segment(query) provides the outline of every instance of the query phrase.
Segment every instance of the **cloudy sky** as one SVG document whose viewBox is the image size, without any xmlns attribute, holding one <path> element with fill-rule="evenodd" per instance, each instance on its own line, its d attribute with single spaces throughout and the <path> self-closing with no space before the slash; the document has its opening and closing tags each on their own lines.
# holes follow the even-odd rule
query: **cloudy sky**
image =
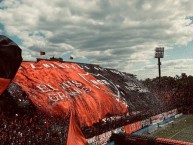
<svg viewBox="0 0 193 145">
<path fill-rule="evenodd" d="M 193 75 L 193 24 L 193 0 L 102 0 L 40 0 L 0 0 L 0 33 L 9 37 L 17 43 L 22 49 L 23 60 L 35 60 L 36 57 L 40 57 L 40 51 L 46 51 L 46 57 L 56 56 L 55 57 L 63 57 L 65 61 L 70 61 L 68 56 L 73 55 L 75 59 L 72 61 L 87 63 L 91 63 L 98 64 L 104 67 L 114 68 L 126 72 L 135 74 L 139 79 L 152 78 L 158 76 L 157 59 L 154 58 L 155 48 L 160 46 L 165 48 L 165 54 L 163 59 L 161 59 L 162 65 L 162 75 L 173 76 L 185 73 L 189 75 Z"/>
</svg>

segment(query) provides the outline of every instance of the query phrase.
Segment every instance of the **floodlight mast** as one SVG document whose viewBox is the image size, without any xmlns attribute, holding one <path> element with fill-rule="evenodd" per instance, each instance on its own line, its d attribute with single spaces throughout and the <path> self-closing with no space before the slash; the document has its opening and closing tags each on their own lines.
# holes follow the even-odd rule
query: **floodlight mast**
<svg viewBox="0 0 193 145">
<path fill-rule="evenodd" d="M 158 66 L 159 80 L 159 90 L 161 90 L 161 63 L 160 58 L 163 58 L 164 56 L 164 47 L 157 47 L 155 50 L 155 58 L 158 58 Z"/>
</svg>

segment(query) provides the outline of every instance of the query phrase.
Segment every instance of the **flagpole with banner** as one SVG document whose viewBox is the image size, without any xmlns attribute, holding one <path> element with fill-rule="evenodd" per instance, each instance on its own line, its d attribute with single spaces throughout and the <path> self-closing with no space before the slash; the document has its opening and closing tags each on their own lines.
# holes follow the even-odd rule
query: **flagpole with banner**
<svg viewBox="0 0 193 145">
<path fill-rule="evenodd" d="M 43 51 L 40 51 L 40 54 L 41 56 L 47 54 Z"/>
</svg>

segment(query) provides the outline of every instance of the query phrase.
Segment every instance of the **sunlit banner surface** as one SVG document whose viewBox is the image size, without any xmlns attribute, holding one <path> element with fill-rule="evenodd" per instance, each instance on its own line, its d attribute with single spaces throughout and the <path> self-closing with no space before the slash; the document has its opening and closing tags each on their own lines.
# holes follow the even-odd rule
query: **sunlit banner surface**
<svg viewBox="0 0 193 145">
<path fill-rule="evenodd" d="M 110 83 L 105 79 L 101 80 L 96 79 L 94 76 L 87 72 L 81 67 L 75 63 L 65 63 L 50 61 L 42 61 L 38 62 L 23 62 L 15 78 L 14 82 L 18 84 L 27 94 L 32 102 L 42 111 L 52 115 L 59 116 L 64 118 L 71 111 L 78 117 L 80 124 L 89 125 L 99 121 L 99 119 L 105 118 L 105 115 L 109 113 L 111 114 L 118 115 L 128 112 L 126 104 L 109 88 L 106 86 Z"/>
</svg>

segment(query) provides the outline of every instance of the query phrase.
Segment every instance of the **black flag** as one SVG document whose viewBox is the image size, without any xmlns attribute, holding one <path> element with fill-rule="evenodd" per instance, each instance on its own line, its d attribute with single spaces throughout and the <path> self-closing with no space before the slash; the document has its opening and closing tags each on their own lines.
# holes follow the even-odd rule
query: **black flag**
<svg viewBox="0 0 193 145">
<path fill-rule="evenodd" d="M 40 55 L 45 55 L 45 52 L 42 52 L 41 50 Z"/>
<path fill-rule="evenodd" d="M 19 46 L 11 40 L 5 36 L 1 35 L 0 36 L 0 96 L 6 88 L 14 77 L 22 61 L 21 50 Z"/>
</svg>

